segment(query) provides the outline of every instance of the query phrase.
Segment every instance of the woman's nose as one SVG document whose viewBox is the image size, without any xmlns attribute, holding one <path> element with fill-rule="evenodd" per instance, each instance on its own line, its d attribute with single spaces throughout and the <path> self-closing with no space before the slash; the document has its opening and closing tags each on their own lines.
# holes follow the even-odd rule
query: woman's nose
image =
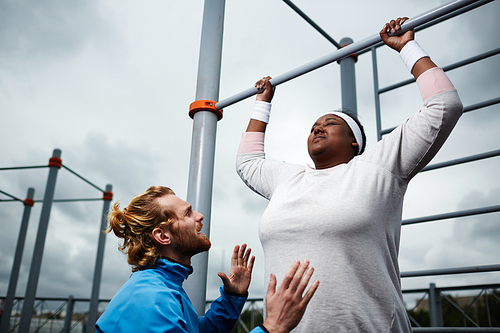
<svg viewBox="0 0 500 333">
<path fill-rule="evenodd" d="M 322 126 L 321 125 L 317 125 L 319 126 L 316 126 L 314 130 L 314 134 L 316 134 L 320 132 L 323 132 L 324 131 Z"/>
</svg>

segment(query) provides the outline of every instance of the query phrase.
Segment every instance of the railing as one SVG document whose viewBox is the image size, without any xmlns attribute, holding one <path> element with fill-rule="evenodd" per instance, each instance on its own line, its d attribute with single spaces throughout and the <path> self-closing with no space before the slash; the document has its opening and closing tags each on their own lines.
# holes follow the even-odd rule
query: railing
<svg viewBox="0 0 500 333">
<path fill-rule="evenodd" d="M 500 314 L 493 308 L 489 305 L 488 296 L 494 298 L 500 305 L 500 284 L 476 285 L 449 287 L 438 288 L 432 283 L 428 289 L 415 289 L 403 290 L 403 294 L 424 294 L 412 309 L 408 309 L 409 317 L 413 327 L 414 332 L 424 333 L 439 332 L 500 332 L 500 327 L 496 327 L 492 325 L 492 318 L 499 320 Z M 236 326 L 232 332 L 238 333 L 245 332 L 249 332 L 254 328 L 262 323 L 263 319 L 263 299 L 248 299 Z M 415 311 L 427 299 L 431 321 L 437 322 L 441 327 L 427 327 L 412 316 Z M 455 325 L 468 325 L 473 327 L 442 327 L 447 318 L 443 316 L 442 308 L 444 300 L 460 315 L 455 320 Z M 479 290 L 478 294 L 468 298 L 469 303 L 462 307 L 454 301 L 447 292 L 458 291 L 471 291 L 473 290 Z M 488 323 L 482 326 L 477 318 L 478 314 L 474 307 L 482 300 L 485 305 L 484 308 L 486 312 L 480 314 L 486 316 Z M 405 273 L 408 277 L 413 274 Z M 207 308 L 211 302 L 207 301 Z M 432 315 L 432 312 L 437 313 L 437 315 Z"/>
<path fill-rule="evenodd" d="M 500 327 L 492 325 L 492 314 L 494 319 L 498 321 L 500 314 L 496 311 L 491 309 L 489 303 L 489 296 L 496 301 L 500 305 L 500 284 L 476 285 L 453 287 L 436 288 L 435 284 L 431 284 L 429 289 L 421 289 L 403 290 L 403 293 L 410 294 L 423 293 L 423 297 L 417 302 L 414 308 L 409 310 L 409 319 L 415 327 L 415 332 L 425 332 L 430 331 L 424 327 L 410 314 L 415 312 L 426 298 L 427 300 L 431 326 L 436 326 L 443 327 L 446 318 L 443 315 L 443 301 L 446 301 L 454 310 L 460 314 L 459 317 L 454 319 L 450 325 L 455 326 L 459 324 L 466 326 L 471 326 L 473 332 L 478 332 L 478 329 L 483 329 L 487 327 L 500 331 Z M 443 292 L 460 291 L 465 290 L 480 290 L 479 294 L 467 298 L 468 303 L 462 307 L 454 301 L 451 296 Z M 481 298 L 483 295 L 484 309 L 480 314 L 477 311 L 477 306 Z M 486 315 L 487 323 L 481 327 L 479 320 L 479 315 Z M 475 309 L 474 313 L 469 313 Z"/>
<path fill-rule="evenodd" d="M 41 298 L 35 298 L 33 313 L 30 325 L 29 332 L 40 333 L 58 333 L 81 332 L 85 332 L 89 313 L 90 298 L 76 298 L 70 296 L 67 298 L 51 297 Z M 10 333 L 18 333 L 23 305 L 24 297 L 15 297 L 10 318 Z M 110 299 L 101 299 L 99 305 L 109 303 Z M 0 297 L 2 304 L 6 297 Z"/>
<path fill-rule="evenodd" d="M 500 284 L 474 285 L 436 288 L 432 283 L 428 289 L 413 289 L 403 290 L 403 294 L 424 294 L 412 309 L 408 309 L 410 313 L 415 311 L 427 298 L 428 302 L 429 313 L 435 312 L 437 317 L 430 320 L 436 320 L 438 324 L 443 323 L 442 302 L 446 301 L 461 314 L 460 319 L 472 327 L 425 327 L 410 315 L 410 320 L 414 326 L 414 332 L 500 332 L 500 327 L 492 327 L 492 318 L 499 320 L 499 314 L 488 302 L 488 295 L 492 296 L 500 304 Z M 82 298 L 75 298 L 71 296 L 67 298 L 36 298 L 34 313 L 31 323 L 30 332 L 54 333 L 82 332 L 86 329 L 90 299 Z M 232 332 L 249 332 L 263 322 L 263 298 L 254 298 L 247 301 L 235 327 Z M 479 290 L 478 294 L 470 297 L 470 303 L 463 307 L 459 306 L 450 296 L 447 292 L 458 291 L 471 291 Z M 21 311 L 24 298 L 15 298 L 11 320 L 11 328 L 10 332 L 14 333 L 18 332 Z M 473 311 L 475 304 L 481 300 L 481 295 L 485 303 L 486 315 L 489 322 L 487 327 L 481 327 Z M 110 299 L 100 299 L 99 306 L 102 312 L 105 303 L 109 303 Z M 414 272 L 406 272 L 401 274 L 402 278 L 415 276 Z M 207 301 L 207 309 L 211 302 Z M 6 298 L 0 296 L 0 301 Z"/>
</svg>

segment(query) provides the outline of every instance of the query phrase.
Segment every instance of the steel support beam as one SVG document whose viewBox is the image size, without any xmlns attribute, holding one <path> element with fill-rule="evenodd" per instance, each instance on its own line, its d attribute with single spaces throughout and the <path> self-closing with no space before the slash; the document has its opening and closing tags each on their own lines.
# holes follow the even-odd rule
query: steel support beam
<svg viewBox="0 0 500 333">
<path fill-rule="evenodd" d="M 431 283 L 429 290 L 429 305 L 430 327 L 442 327 L 443 325 L 442 306 L 440 292 L 436 287 L 434 283 Z"/>
<path fill-rule="evenodd" d="M 339 61 L 340 66 L 341 82 L 341 86 L 342 108 L 353 112 L 357 116 L 357 103 L 356 92 L 355 69 L 355 61 L 356 61 L 354 56 L 350 56 L 345 58 L 344 58 Z M 353 43 L 353 39 L 346 37 L 339 42 L 344 47 L 345 47 Z"/>
<path fill-rule="evenodd" d="M 63 331 L 65 333 L 70 333 L 71 329 L 72 318 L 73 316 L 75 299 L 74 298 L 71 294 L 68 299 L 64 324 Z"/>
<path fill-rule="evenodd" d="M 374 101 L 375 107 L 376 125 L 377 141 L 380 141 L 382 138 L 381 130 L 382 126 L 381 119 L 380 94 L 379 85 L 378 66 L 377 55 L 377 50 L 375 46 L 371 46 L 372 60 L 373 75 L 374 91 Z"/>
<path fill-rule="evenodd" d="M 105 231 L 107 228 L 107 215 L 109 211 L 112 196 L 106 194 L 112 192 L 112 185 L 108 184 L 105 190 L 105 194 L 103 197 L 103 207 L 99 232 L 98 242 L 98 246 L 95 265 L 93 282 L 90 305 L 87 323 L 87 327 L 86 332 L 90 333 L 95 331 L 95 325 L 97 318 L 99 299 L 99 295 L 101 280 L 104 254 L 106 237 Z"/>
<path fill-rule="evenodd" d="M 187 197 L 187 201 L 192 205 L 193 209 L 204 215 L 203 227 L 202 231 L 210 238 L 210 227 L 216 135 L 217 123 L 217 115 L 210 111 L 197 111 L 193 117 L 193 128 Z M 225 0 L 205 0 L 199 59 L 196 100 L 208 100 L 217 101 L 219 97 L 220 74 L 221 62 Z M 204 252 L 197 255 L 192 258 L 193 273 L 185 283 L 184 287 L 190 298 L 195 309 L 200 316 L 205 313 L 206 287 L 208 264 L 208 253 Z"/>
<path fill-rule="evenodd" d="M 452 275 L 473 273 L 488 272 L 495 272 L 500 271 L 500 264 L 492 264 L 494 265 L 473 266 L 467 267 L 449 268 L 428 270 L 414 271 L 403 272 L 400 274 L 401 278 L 416 277 L 428 276 L 447 275 Z"/>
<path fill-rule="evenodd" d="M 339 49 L 342 47 L 341 44 L 338 43 L 320 27 L 299 8 L 291 1 L 289 0 L 282 0 L 307 22 L 331 43 L 336 47 Z"/>
<path fill-rule="evenodd" d="M 290 71 L 275 77 L 271 79 L 271 83 L 276 86 L 338 60 L 359 52 L 372 46 L 382 41 L 380 35 L 378 34 L 347 46 L 317 59 Z M 402 26 L 401 33 L 415 28 L 447 14 L 451 13 L 466 6 L 479 1 L 480 0 L 457 0 L 426 12 L 405 22 Z M 231 105 L 256 94 L 260 91 L 253 87 L 216 103 L 215 107 L 219 110 Z"/>
<path fill-rule="evenodd" d="M 29 332 L 33 311 L 34 304 L 41 265 L 44 248 L 50 215 L 58 172 L 61 166 L 61 162 L 60 158 L 62 150 L 54 149 L 52 158 L 50 159 L 49 166 L 49 172 L 43 203 L 36 241 L 33 254 L 26 292 L 21 316 L 21 320 L 18 332 Z"/>
<path fill-rule="evenodd" d="M 19 274 L 21 262 L 22 258 L 30 215 L 33 204 L 34 192 L 35 192 L 34 188 L 29 188 L 27 194 L 26 200 L 24 202 L 24 211 L 19 233 L 14 260 L 10 277 L 7 295 L 3 309 L 2 318 L 0 328 L 0 333 L 8 333 L 10 329 L 10 320 Z"/>
</svg>

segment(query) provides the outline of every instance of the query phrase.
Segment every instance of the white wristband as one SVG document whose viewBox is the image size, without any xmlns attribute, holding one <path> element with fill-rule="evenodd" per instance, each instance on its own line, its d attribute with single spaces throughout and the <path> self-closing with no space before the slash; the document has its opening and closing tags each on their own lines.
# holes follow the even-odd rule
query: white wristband
<svg viewBox="0 0 500 333">
<path fill-rule="evenodd" d="M 271 103 L 266 102 L 262 101 L 255 101 L 254 107 L 252 112 L 251 119 L 253 119 L 261 121 L 267 124 L 269 123 L 271 108 Z"/>
<path fill-rule="evenodd" d="M 411 41 L 407 42 L 400 52 L 399 54 L 401 58 L 410 72 L 411 72 L 416 62 L 420 59 L 424 57 L 430 57 L 420 46 L 415 39 Z"/>
</svg>

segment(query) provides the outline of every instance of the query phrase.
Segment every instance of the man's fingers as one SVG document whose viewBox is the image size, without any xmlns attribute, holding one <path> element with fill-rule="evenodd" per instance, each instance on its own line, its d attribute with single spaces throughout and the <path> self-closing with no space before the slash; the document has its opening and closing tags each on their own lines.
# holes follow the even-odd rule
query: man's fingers
<svg viewBox="0 0 500 333">
<path fill-rule="evenodd" d="M 251 274 L 254 266 L 255 259 L 255 256 L 252 256 L 252 257 L 249 262 L 248 266 L 248 270 Z"/>
<path fill-rule="evenodd" d="M 245 252 L 247 245 L 245 243 L 240 246 L 240 247 L 237 258 L 238 260 L 238 265 L 240 266 L 244 265 L 244 260 Z"/>
<path fill-rule="evenodd" d="M 301 294 L 302 295 L 308 284 L 314 272 L 314 268 L 313 267 L 309 267 L 301 277 L 301 280 L 298 282 L 300 282 L 297 288 L 297 292 Z"/>
<path fill-rule="evenodd" d="M 243 259 L 243 265 L 246 269 L 251 253 L 251 248 L 248 248 L 245 253 Z"/>
<path fill-rule="evenodd" d="M 302 302 L 305 302 L 304 305 L 307 305 L 315 293 L 319 286 L 319 280 L 314 280 L 311 286 L 304 296 Z"/>
<path fill-rule="evenodd" d="M 294 275 L 292 280 L 290 284 L 290 288 L 294 291 L 298 288 L 305 276 L 304 275 L 308 267 L 310 262 L 308 260 L 304 260 L 299 266 Z M 307 280 L 308 283 L 310 276 L 312 272 Z M 303 288 L 302 291 L 304 290 Z"/>
<path fill-rule="evenodd" d="M 270 278 L 270 280 L 268 286 L 267 294 L 266 298 L 271 297 L 276 293 L 276 286 L 277 282 L 276 277 L 275 275 L 271 273 Z"/>
<path fill-rule="evenodd" d="M 237 266 L 238 262 L 238 255 L 240 248 L 240 246 L 238 245 L 236 245 L 233 250 L 233 253 L 231 257 L 231 267 L 236 266 Z"/>
<path fill-rule="evenodd" d="M 283 280 L 279 287 L 279 289 L 288 289 L 288 288 L 294 277 L 296 272 L 300 265 L 300 261 L 299 260 L 295 260 L 285 275 L 284 279 Z"/>
</svg>

